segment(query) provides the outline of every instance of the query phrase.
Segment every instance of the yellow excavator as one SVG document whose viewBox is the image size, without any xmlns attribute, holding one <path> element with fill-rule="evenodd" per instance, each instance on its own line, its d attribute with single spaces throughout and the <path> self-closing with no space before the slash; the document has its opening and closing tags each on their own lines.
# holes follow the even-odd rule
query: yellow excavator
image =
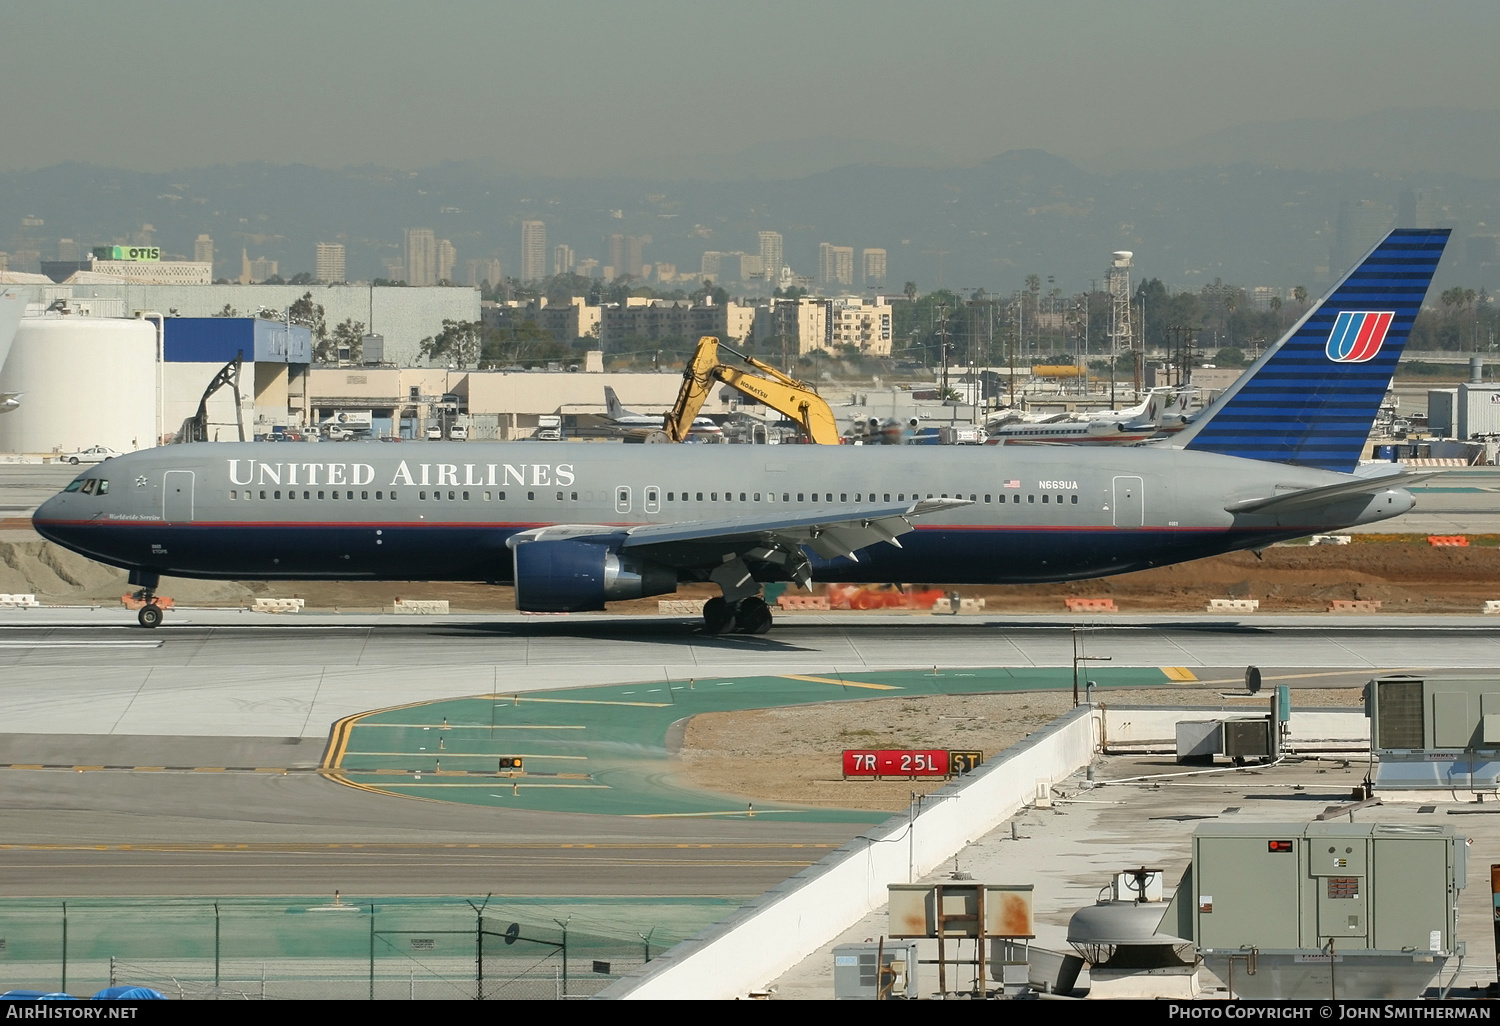
<svg viewBox="0 0 1500 1026">
<path fill-rule="evenodd" d="M 828 404 L 807 384 L 796 380 L 769 365 L 737 351 L 726 345 L 721 346 L 761 373 L 757 375 L 719 362 L 720 341 L 717 337 L 703 336 L 684 370 L 683 381 L 675 406 L 664 417 L 665 441 L 680 442 L 685 439 L 716 381 L 729 385 L 796 422 L 811 441 L 818 444 L 840 445 L 840 438 L 834 416 Z"/>
</svg>

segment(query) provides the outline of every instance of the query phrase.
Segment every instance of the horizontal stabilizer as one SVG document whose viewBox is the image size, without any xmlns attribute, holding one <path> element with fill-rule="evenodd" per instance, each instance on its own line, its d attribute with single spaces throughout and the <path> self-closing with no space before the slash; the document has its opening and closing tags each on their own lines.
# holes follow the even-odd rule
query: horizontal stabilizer
<svg viewBox="0 0 1500 1026">
<path fill-rule="evenodd" d="M 1438 475 L 1397 473 L 1371 478 L 1358 477 L 1329 485 L 1288 491 L 1271 496 L 1238 501 L 1224 506 L 1225 510 L 1233 514 L 1276 515 L 1297 512 L 1330 505 L 1363 496 L 1373 496 L 1394 488 L 1402 488 Z"/>
</svg>

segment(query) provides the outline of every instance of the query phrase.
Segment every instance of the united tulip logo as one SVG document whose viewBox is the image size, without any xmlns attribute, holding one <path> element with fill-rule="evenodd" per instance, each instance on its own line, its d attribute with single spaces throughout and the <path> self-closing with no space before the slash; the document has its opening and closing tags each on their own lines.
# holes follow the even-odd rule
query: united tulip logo
<svg viewBox="0 0 1500 1026">
<path fill-rule="evenodd" d="M 1361 363 L 1370 361 L 1379 353 L 1394 317 L 1394 312 L 1362 312 L 1344 311 L 1339 313 L 1334 327 L 1326 343 L 1325 351 L 1331 361 L 1339 363 Z"/>
</svg>

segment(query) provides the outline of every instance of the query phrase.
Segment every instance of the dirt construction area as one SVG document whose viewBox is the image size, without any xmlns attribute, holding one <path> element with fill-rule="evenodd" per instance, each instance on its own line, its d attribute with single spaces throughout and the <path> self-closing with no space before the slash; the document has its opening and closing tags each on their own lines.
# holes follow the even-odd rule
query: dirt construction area
<svg viewBox="0 0 1500 1026">
<path fill-rule="evenodd" d="M 1108 578 L 1064 584 L 958 588 L 963 597 L 984 597 L 987 612 L 1062 612 L 1065 597 L 1111 598 L 1121 612 L 1201 611 L 1214 598 L 1257 599 L 1263 612 L 1323 612 L 1333 600 L 1378 600 L 1385 612 L 1478 613 L 1486 600 L 1500 598 L 1500 536 L 1469 536 L 1467 547 L 1432 547 L 1423 536 L 1356 534 L 1349 545 L 1276 545 L 1257 554 L 1242 552 Z M 186 606 L 248 606 L 258 597 L 301 597 L 309 609 L 372 612 L 389 608 L 394 599 L 448 599 L 455 613 L 514 609 L 510 587 L 440 582 L 214 582 L 164 578 L 159 592 Z M 0 593 L 34 593 L 42 604 L 116 604 L 128 589 L 125 572 L 101 565 L 47 543 L 28 529 L 0 530 Z M 611 604 L 611 611 L 625 613 L 657 612 L 657 598 Z M 708 598 L 717 592 L 711 585 L 692 585 L 679 590 L 675 598 Z"/>
<path fill-rule="evenodd" d="M 1073 708 L 1071 691 L 895 698 L 701 714 L 689 721 L 678 756 L 680 777 L 690 786 L 743 799 L 817 806 L 898 811 L 907 807 L 913 794 L 938 790 L 947 781 L 927 779 L 843 780 L 839 753 L 845 748 L 979 750 L 992 757 Z M 1105 704 L 1181 704 L 1246 714 L 1266 711 L 1267 697 L 1224 698 L 1224 688 L 1102 689 L 1095 698 Z M 1293 693 L 1293 707 L 1359 705 L 1363 689 L 1297 689 Z"/>
</svg>

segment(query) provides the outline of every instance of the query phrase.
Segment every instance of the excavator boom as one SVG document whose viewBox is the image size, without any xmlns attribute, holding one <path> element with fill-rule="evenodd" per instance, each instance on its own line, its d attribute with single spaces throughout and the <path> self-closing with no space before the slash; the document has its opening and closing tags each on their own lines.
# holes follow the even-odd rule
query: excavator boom
<svg viewBox="0 0 1500 1026">
<path fill-rule="evenodd" d="M 675 406 L 664 417 L 664 430 L 670 441 L 679 442 L 684 440 L 716 381 L 721 381 L 797 422 L 810 440 L 818 444 L 841 444 L 836 421 L 829 406 L 811 387 L 752 357 L 735 353 L 764 377 L 721 363 L 718 356 L 719 339 L 704 335 L 685 367 L 682 384 Z"/>
</svg>

